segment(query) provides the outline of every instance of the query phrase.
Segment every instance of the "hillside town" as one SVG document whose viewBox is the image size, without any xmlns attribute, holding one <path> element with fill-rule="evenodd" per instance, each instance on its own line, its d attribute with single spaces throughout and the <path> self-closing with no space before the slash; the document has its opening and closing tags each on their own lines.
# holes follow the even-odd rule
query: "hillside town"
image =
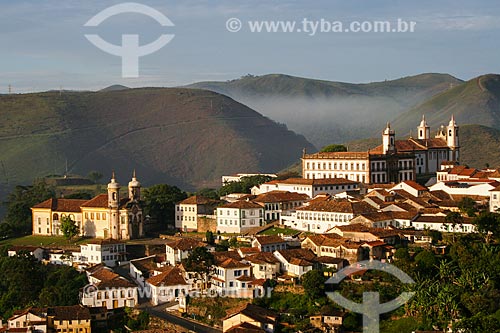
<svg viewBox="0 0 500 333">
<path fill-rule="evenodd" d="M 113 322 L 129 309 L 146 313 L 170 323 L 172 331 L 219 332 L 353 332 L 352 313 L 344 309 L 329 305 L 308 313 L 299 320 L 290 320 L 291 312 L 266 306 L 265 300 L 282 293 L 300 293 L 312 297 L 311 277 L 319 275 L 321 282 L 347 267 L 359 267 L 347 275 L 351 283 L 369 284 L 378 278 L 356 263 L 371 261 L 397 264 L 405 256 L 415 256 L 422 251 L 438 256 L 449 252 L 450 245 L 444 240 L 454 236 L 484 234 L 484 227 L 477 223 L 478 211 L 497 213 L 500 207 L 500 171 L 495 169 L 475 169 L 459 163 L 459 128 L 454 119 L 432 139 L 424 116 L 417 129 L 418 137 L 397 141 L 389 123 L 382 133 L 382 145 L 367 152 L 321 152 L 301 155 L 302 177 L 282 177 L 278 174 L 241 174 L 221 177 L 223 187 L 254 177 L 265 177 L 265 181 L 248 188 L 248 193 L 231 193 L 215 198 L 196 193 L 175 203 L 170 230 L 165 220 L 163 231 L 152 237 L 148 225 L 150 218 L 145 216 L 142 186 L 135 171 L 124 191 L 113 173 L 106 192 L 89 199 L 51 198 L 31 206 L 32 237 L 67 237 L 67 223 L 74 227 L 74 239 L 81 239 L 80 245 L 66 246 L 13 245 L 6 250 L 9 257 L 28 256 L 45 265 L 58 265 L 71 267 L 84 274 L 88 283 L 77 291 L 80 304 L 40 308 L 29 307 L 15 311 L 3 321 L 3 332 L 98 332 L 113 329 Z M 220 313 L 202 303 L 226 298 L 231 303 Z M 451 320 L 445 327 L 453 333 Z"/>
</svg>

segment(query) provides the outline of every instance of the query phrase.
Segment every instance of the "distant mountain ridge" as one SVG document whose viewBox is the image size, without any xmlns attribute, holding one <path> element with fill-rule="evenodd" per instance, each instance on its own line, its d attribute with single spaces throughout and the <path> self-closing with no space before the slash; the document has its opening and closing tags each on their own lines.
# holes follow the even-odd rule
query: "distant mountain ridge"
<svg viewBox="0 0 500 333">
<path fill-rule="evenodd" d="M 94 92 L 48 93 L 6 95 L 0 96 L 0 140 L 2 169 L 1 182 L 13 185 L 31 182 L 32 178 L 64 173 L 66 159 L 71 173 L 86 175 L 90 170 L 96 170 L 108 178 L 112 169 L 116 170 L 119 181 L 128 181 L 132 170 L 136 167 L 139 179 L 145 184 L 166 183 L 178 185 L 189 191 L 199 187 L 220 185 L 220 175 L 238 172 L 276 172 L 299 159 L 303 148 L 315 149 L 306 139 L 230 98 L 210 91 L 176 88 L 143 88 Z"/>
<path fill-rule="evenodd" d="M 427 121 L 435 127 L 441 124 L 447 124 L 453 114 L 458 124 L 476 124 L 494 128 L 500 129 L 500 75 L 492 74 L 477 77 L 452 88 L 435 96 L 404 113 L 398 116 L 393 122 L 394 127 L 403 134 L 408 132 L 418 125 L 419 119 L 425 114 Z"/>
<path fill-rule="evenodd" d="M 223 82 L 199 82 L 186 87 L 206 89 L 227 95 L 247 105 L 278 122 L 286 123 L 289 128 L 305 136 L 318 147 L 335 142 L 345 142 L 357 138 L 371 136 L 375 128 L 382 128 L 387 121 L 395 118 L 401 113 L 454 86 L 462 84 L 463 81 L 446 74 L 427 73 L 388 81 L 360 84 L 347 83 L 303 78 L 280 74 L 272 74 L 260 76 L 246 76 L 239 79 Z"/>
</svg>

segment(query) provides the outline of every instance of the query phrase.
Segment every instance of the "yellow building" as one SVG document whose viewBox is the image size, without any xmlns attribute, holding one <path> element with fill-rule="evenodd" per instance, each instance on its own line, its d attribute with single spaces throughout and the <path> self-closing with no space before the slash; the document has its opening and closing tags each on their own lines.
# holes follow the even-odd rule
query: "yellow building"
<svg viewBox="0 0 500 333">
<path fill-rule="evenodd" d="M 59 221 L 65 216 L 70 217 L 79 226 L 80 236 L 100 238 L 125 239 L 138 238 L 144 236 L 143 223 L 143 215 L 140 200 L 141 183 L 137 180 L 135 170 L 132 179 L 128 185 L 128 196 L 120 198 L 120 185 L 116 181 L 114 173 L 110 182 L 107 187 L 108 193 L 99 195 L 89 200 L 67 199 L 50 199 L 32 207 L 32 234 L 45 236 L 62 235 Z"/>
</svg>

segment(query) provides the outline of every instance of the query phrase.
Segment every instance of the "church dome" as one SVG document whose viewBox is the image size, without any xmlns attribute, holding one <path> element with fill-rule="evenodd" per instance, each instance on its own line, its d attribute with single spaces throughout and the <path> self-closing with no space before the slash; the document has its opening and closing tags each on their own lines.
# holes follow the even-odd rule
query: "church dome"
<svg viewBox="0 0 500 333">
<path fill-rule="evenodd" d="M 107 187 L 109 189 L 119 189 L 120 187 L 120 185 L 117 181 L 116 183 L 115 175 L 114 171 L 113 171 L 111 180 Z"/>
<path fill-rule="evenodd" d="M 134 169 L 132 179 L 128 184 L 129 189 L 131 187 L 141 187 L 141 183 L 137 180 L 136 176 L 136 172 Z"/>
</svg>

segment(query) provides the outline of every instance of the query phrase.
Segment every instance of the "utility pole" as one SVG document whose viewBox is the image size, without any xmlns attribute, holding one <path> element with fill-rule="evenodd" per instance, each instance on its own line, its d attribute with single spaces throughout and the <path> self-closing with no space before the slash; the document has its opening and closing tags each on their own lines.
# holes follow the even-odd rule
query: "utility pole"
<svg viewBox="0 0 500 333">
<path fill-rule="evenodd" d="M 8 93 L 11 94 L 12 92 L 12 88 L 11 84 L 9 84 L 8 89 Z"/>
</svg>

